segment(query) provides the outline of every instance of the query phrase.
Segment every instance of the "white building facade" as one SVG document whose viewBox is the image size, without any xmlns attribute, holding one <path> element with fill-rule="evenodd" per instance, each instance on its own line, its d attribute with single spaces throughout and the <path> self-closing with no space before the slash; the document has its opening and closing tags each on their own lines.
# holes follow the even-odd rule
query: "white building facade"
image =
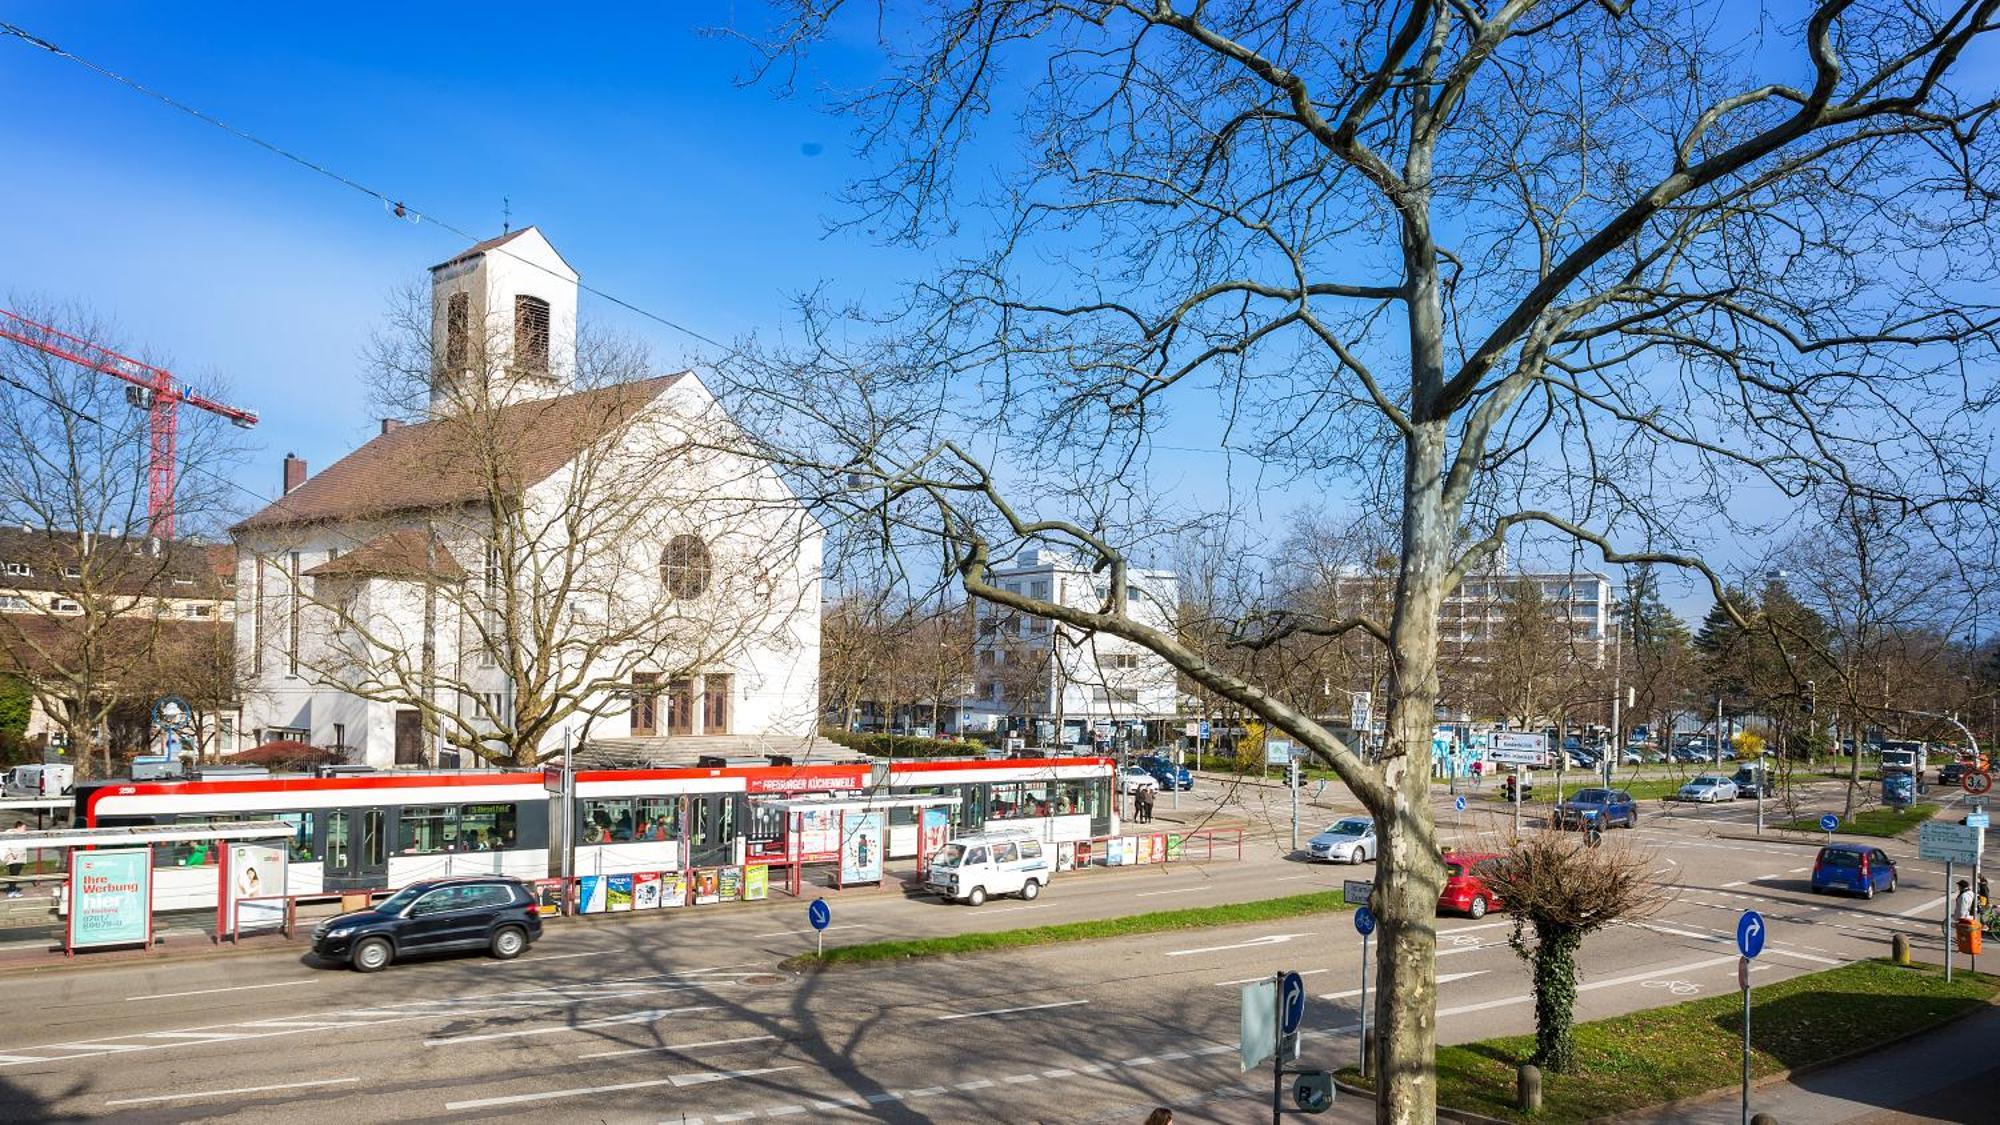
<svg viewBox="0 0 2000 1125">
<path fill-rule="evenodd" d="M 976 608 L 973 696 L 963 703 L 961 723 L 968 729 L 998 730 L 1014 719 L 1032 724 L 1033 733 L 1068 744 L 1146 721 L 1172 718 L 1178 713 L 1177 674 L 1163 658 L 1133 642 L 1103 634 L 1086 634 L 1045 619 L 1018 614 L 1008 608 L 980 602 Z M 994 568 L 990 580 L 1005 590 L 1075 608 L 1102 612 L 1108 593 L 1108 579 L 1067 553 L 1038 548 L 1024 553 L 1017 565 Z M 1170 634 L 1178 618 L 1178 578 L 1172 571 L 1135 568 L 1127 571 L 1127 613 L 1135 622 Z"/>
<path fill-rule="evenodd" d="M 431 417 L 410 426 L 385 423 L 381 435 L 316 476 L 288 459 L 285 495 L 237 527 L 237 644 L 248 681 L 243 725 L 261 741 L 294 740 L 341 750 L 348 760 L 381 768 L 473 765 L 496 754 L 523 716 L 558 702 L 577 708 L 534 738 L 537 756 L 554 755 L 566 740 L 739 738 L 781 744 L 810 737 L 816 723 L 821 532 L 770 466 L 741 452 L 733 425 L 693 373 L 576 386 L 576 275 L 534 227 L 477 246 L 433 269 Z"/>
</svg>

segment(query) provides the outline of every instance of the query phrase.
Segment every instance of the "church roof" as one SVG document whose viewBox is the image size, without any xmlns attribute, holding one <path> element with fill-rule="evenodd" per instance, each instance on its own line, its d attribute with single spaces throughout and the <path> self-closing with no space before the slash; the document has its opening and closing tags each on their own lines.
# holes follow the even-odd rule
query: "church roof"
<svg viewBox="0 0 2000 1125">
<path fill-rule="evenodd" d="M 304 572 L 307 577 L 432 577 L 452 581 L 462 580 L 467 573 L 445 549 L 420 529 L 405 529 L 381 534 L 365 542 L 358 547 Z"/>
<path fill-rule="evenodd" d="M 383 433 L 232 528 L 236 532 L 445 508 L 481 500 L 487 494 L 476 459 L 464 453 L 468 434 L 450 418 L 399 427 Z M 491 415 L 492 439 L 512 455 L 517 488 L 525 489 L 551 476 L 594 442 L 627 424 L 643 407 L 683 376 L 673 374 L 545 399 L 527 401 L 498 408 Z"/>
<path fill-rule="evenodd" d="M 569 264 L 539 230 L 532 224 L 477 243 L 446 260 L 431 267 L 432 271 L 440 270 L 469 260 L 501 247 L 530 233 L 536 234 L 549 250 L 567 268 Z"/>
</svg>

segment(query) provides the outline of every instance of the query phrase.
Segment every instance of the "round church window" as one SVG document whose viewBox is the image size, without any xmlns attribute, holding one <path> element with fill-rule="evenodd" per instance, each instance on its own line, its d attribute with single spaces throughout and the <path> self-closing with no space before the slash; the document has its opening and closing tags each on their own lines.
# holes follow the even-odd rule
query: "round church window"
<svg viewBox="0 0 2000 1125">
<path fill-rule="evenodd" d="M 690 534 L 680 534 L 670 540 L 664 549 L 660 565 L 663 585 L 670 596 L 679 599 L 691 599 L 699 597 L 708 589 L 712 576 L 713 562 L 709 548 L 700 537 Z"/>
</svg>

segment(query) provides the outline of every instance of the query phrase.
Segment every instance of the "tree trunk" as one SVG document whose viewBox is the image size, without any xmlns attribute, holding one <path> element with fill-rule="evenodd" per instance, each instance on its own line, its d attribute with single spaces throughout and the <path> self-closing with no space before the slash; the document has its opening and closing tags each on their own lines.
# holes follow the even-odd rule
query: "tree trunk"
<svg viewBox="0 0 2000 1125">
<path fill-rule="evenodd" d="M 1543 930 L 1538 924 L 1533 963 L 1536 1012 L 1536 1048 L 1530 1062 L 1549 1073 L 1562 1073 L 1571 1069 L 1576 1058 L 1573 1032 L 1574 1005 L 1576 998 L 1576 957 L 1583 935 L 1568 929 Z"/>
<path fill-rule="evenodd" d="M 1382 766 L 1391 797 L 1391 808 L 1373 810 L 1385 850 L 1377 875 L 1377 899 L 1381 910 L 1376 1021 L 1381 1063 L 1377 1120 L 1385 1125 L 1427 1125 L 1435 1119 L 1436 986 L 1435 982 L 1436 912 L 1443 876 L 1430 799 L 1430 770 L 1438 686 L 1436 657 L 1439 613 L 1453 532 L 1438 490 L 1444 439 L 1443 427 L 1428 423 L 1407 439 L 1401 595 L 1390 630 L 1392 667 L 1386 750 Z"/>
</svg>

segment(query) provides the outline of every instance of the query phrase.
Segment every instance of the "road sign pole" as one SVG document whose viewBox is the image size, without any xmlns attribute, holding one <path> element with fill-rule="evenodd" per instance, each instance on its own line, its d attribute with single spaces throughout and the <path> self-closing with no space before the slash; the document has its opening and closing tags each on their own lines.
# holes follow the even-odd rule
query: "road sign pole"
<svg viewBox="0 0 2000 1125">
<path fill-rule="evenodd" d="M 1944 885 L 1946 890 L 1944 920 L 1944 942 L 1945 980 L 1948 985 L 1951 981 L 1953 956 L 1956 950 L 1956 936 L 1954 930 L 1952 914 L 1952 906 L 1955 895 L 1953 891 L 1953 862 L 1946 859 L 1944 873 Z"/>
<path fill-rule="evenodd" d="M 1741 963 L 1743 1010 L 1742 1082 L 1741 1099 L 1741 1125 L 1749 1125 L 1751 1118 L 1750 1105 L 1751 1057 L 1751 996 L 1749 984 L 1749 958 L 1742 958 Z"/>
<path fill-rule="evenodd" d="M 1285 973 L 1279 971 L 1275 976 L 1275 989 L 1279 1000 L 1274 1006 L 1274 1034 L 1272 1109 L 1272 1125 L 1280 1125 L 1284 1066 L 1285 1038 L 1283 1027 L 1285 1008 L 1284 985 Z"/>
<path fill-rule="evenodd" d="M 1299 835 L 1300 815 L 1299 802 L 1300 772 L 1298 759 L 1295 755 L 1288 763 L 1291 794 L 1291 849 L 1296 852 L 1299 847 Z"/>
</svg>

